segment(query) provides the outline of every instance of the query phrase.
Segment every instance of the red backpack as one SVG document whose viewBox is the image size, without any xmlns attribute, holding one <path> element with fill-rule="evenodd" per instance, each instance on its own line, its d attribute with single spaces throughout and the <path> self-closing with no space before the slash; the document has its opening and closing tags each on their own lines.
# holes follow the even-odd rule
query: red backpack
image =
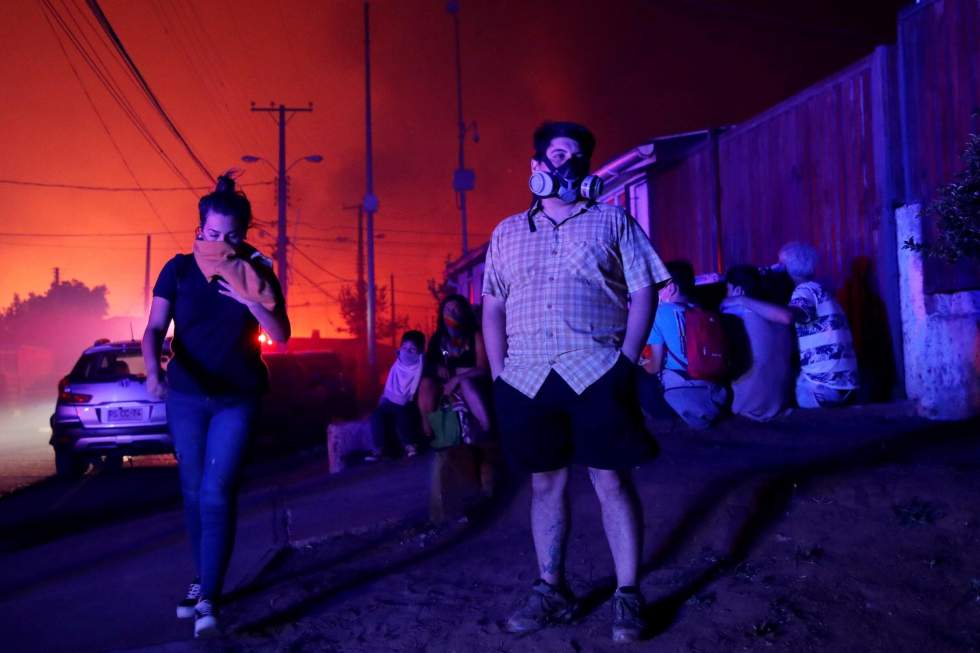
<svg viewBox="0 0 980 653">
<path fill-rule="evenodd" d="M 727 342 L 719 313 L 696 307 L 687 307 L 685 311 L 685 351 L 688 361 L 688 375 L 694 379 L 717 381 L 724 380 L 728 374 L 729 360 Z"/>
</svg>

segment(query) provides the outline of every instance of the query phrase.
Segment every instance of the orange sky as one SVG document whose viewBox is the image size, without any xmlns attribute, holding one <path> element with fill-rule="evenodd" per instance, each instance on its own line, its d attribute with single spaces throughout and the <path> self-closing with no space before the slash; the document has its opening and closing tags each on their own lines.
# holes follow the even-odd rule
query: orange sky
<svg viewBox="0 0 980 653">
<path fill-rule="evenodd" d="M 575 119 L 592 126 L 599 139 L 596 164 L 649 137 L 734 122 L 748 117 L 857 58 L 888 33 L 894 1 L 845 10 L 823 2 L 801 10 L 770 2 L 717 2 L 461 0 L 465 118 L 479 122 L 480 143 L 467 145 L 467 164 L 477 172 L 477 191 L 470 194 L 470 246 L 481 244 L 499 219 L 525 207 L 530 131 L 544 119 Z M 277 158 L 277 129 L 268 116 L 249 112 L 250 102 L 281 101 L 294 106 L 314 102 L 314 113 L 295 115 L 288 129 L 287 160 L 321 153 L 323 164 L 300 163 L 290 172 L 290 235 L 297 247 L 339 278 L 355 277 L 356 213 L 341 208 L 359 201 L 364 193 L 363 53 L 362 4 L 359 0 L 284 1 L 102 0 L 102 8 L 162 104 L 211 172 L 244 167 L 243 183 L 269 181 L 274 173 L 263 164 L 241 164 L 242 153 Z M 0 4 L 2 154 L 0 180 L 114 187 L 180 187 L 182 183 L 145 140 L 61 31 L 48 25 L 46 3 L 54 7 L 76 37 L 89 43 L 138 116 L 194 186 L 207 182 L 135 87 L 82 0 L 11 0 Z M 376 0 L 372 5 L 375 183 L 380 202 L 377 278 L 383 284 L 395 273 L 400 311 L 427 328 L 433 304 L 425 291 L 425 279 L 440 276 L 446 257 L 459 255 L 459 216 L 450 184 L 456 153 L 452 24 L 443 0 Z M 153 232 L 152 277 L 175 252 L 190 250 L 199 192 L 97 192 L 0 184 L 0 306 L 7 306 L 14 293 L 44 292 L 57 265 L 63 277 L 109 286 L 112 315 L 142 314 L 145 234 Z M 331 336 L 339 323 L 335 304 L 299 275 L 303 274 L 334 295 L 342 282 L 295 254 L 290 299 L 295 334 L 307 335 L 314 327 Z M 274 220 L 276 212 L 272 186 L 246 187 L 258 220 Z M 258 246 L 270 253 L 274 229 L 250 234 Z"/>
</svg>

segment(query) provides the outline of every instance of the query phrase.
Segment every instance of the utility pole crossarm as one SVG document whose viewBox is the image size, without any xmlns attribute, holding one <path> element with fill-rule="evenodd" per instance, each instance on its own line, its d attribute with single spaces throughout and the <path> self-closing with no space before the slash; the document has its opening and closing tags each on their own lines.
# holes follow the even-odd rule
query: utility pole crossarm
<svg viewBox="0 0 980 653">
<path fill-rule="evenodd" d="M 288 268 L 288 242 L 286 211 L 288 183 L 286 163 L 286 137 L 287 113 L 306 112 L 313 112 L 313 103 L 311 102 L 305 107 L 288 107 L 283 104 L 270 103 L 269 107 L 258 107 L 252 101 L 251 112 L 277 113 L 277 120 L 279 136 L 279 147 L 277 189 L 278 193 L 278 228 L 276 250 L 277 272 L 283 295 L 284 303 L 288 306 L 289 273 Z"/>
</svg>

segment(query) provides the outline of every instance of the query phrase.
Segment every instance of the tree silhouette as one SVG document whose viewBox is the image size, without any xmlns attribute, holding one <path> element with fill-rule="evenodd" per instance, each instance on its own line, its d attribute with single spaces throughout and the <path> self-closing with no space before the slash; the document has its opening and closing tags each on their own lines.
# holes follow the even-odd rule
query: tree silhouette
<svg viewBox="0 0 980 653">
<path fill-rule="evenodd" d="M 366 302 L 367 291 L 366 284 L 360 284 L 359 288 L 355 285 L 346 285 L 341 287 L 338 296 L 341 312 L 341 316 L 346 326 L 341 328 L 342 332 L 349 333 L 362 340 L 366 337 L 367 327 Z M 392 323 L 389 307 L 389 298 L 387 286 L 378 286 L 375 293 L 376 319 L 376 340 L 388 340 L 407 328 L 410 319 L 405 315 L 398 315 Z"/>
<path fill-rule="evenodd" d="M 55 282 L 42 294 L 30 293 L 25 300 L 15 293 L 12 303 L 0 311 L 0 346 L 6 349 L 15 349 L 21 346 L 34 346 L 50 350 L 54 353 L 59 372 L 64 372 L 78 357 L 84 348 L 91 345 L 95 339 L 105 335 L 103 319 L 108 312 L 107 289 L 105 285 L 90 287 L 77 280 Z"/>
</svg>

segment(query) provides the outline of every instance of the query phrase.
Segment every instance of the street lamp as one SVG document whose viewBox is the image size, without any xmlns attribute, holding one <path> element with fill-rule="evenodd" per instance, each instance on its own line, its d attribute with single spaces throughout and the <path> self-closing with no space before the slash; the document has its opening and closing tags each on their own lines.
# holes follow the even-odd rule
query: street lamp
<svg viewBox="0 0 980 653">
<path fill-rule="evenodd" d="M 262 162 L 269 166 L 272 170 L 277 171 L 274 165 L 269 161 L 263 157 L 245 154 L 241 158 L 241 160 L 246 163 L 252 164 L 253 163 Z M 287 171 L 301 161 L 305 161 L 313 163 L 321 163 L 324 159 L 323 155 L 314 154 L 298 158 L 287 167 Z"/>
<path fill-rule="evenodd" d="M 310 155 L 298 159 L 288 166 L 287 170 L 292 167 L 297 163 L 304 160 L 313 163 L 319 163 L 323 161 L 323 156 L 318 154 Z"/>
<path fill-rule="evenodd" d="M 277 172 L 278 200 L 278 229 L 276 250 L 277 270 L 285 304 L 288 297 L 288 264 L 287 253 L 288 245 L 286 215 L 286 203 L 288 179 L 286 172 L 302 160 L 313 163 L 319 163 L 323 161 L 323 156 L 318 154 L 308 155 L 295 160 L 288 167 L 282 165 L 284 157 L 280 156 L 280 166 L 278 170 L 265 158 L 247 154 L 240 157 L 243 162 L 251 164 L 261 161 Z"/>
</svg>

